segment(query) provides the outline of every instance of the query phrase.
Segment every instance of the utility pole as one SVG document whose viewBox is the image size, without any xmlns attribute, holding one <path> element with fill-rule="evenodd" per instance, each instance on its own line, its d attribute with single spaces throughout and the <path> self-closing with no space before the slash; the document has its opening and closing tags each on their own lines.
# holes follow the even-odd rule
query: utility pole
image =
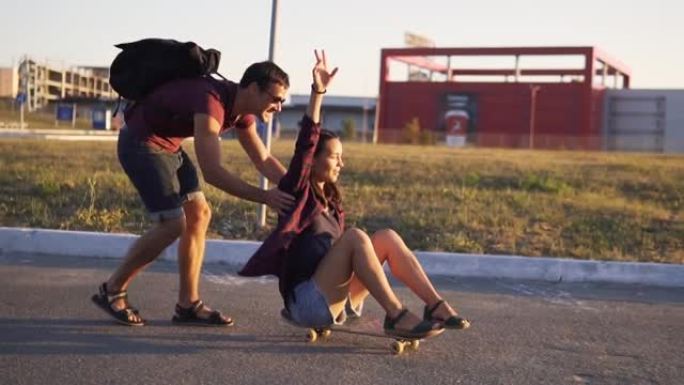
<svg viewBox="0 0 684 385">
<path fill-rule="evenodd" d="M 19 92 L 18 99 L 20 106 L 20 129 L 24 128 L 26 103 L 28 98 L 28 70 L 27 66 L 28 64 L 27 59 L 25 56 L 19 63 L 19 69 L 18 67 L 19 77 Z"/>
<path fill-rule="evenodd" d="M 24 128 L 24 119 L 25 121 L 24 115 L 25 101 L 23 97 L 23 96 L 20 95 L 18 99 L 19 99 L 20 108 L 20 123 L 19 128 L 22 129 Z"/>
<path fill-rule="evenodd" d="M 277 34 L 278 0 L 272 0 L 272 10 L 270 34 L 269 52 L 268 61 L 275 62 L 275 53 Z M 275 118 L 275 113 L 266 125 L 266 131 L 263 138 L 264 143 L 267 150 L 270 154 L 271 148 L 271 142 L 273 122 Z M 266 224 L 266 214 L 267 206 L 263 204 L 258 205 L 257 220 L 257 226 L 262 229 Z M 268 179 L 262 175 L 260 177 L 260 188 L 264 189 L 268 189 Z"/>
</svg>

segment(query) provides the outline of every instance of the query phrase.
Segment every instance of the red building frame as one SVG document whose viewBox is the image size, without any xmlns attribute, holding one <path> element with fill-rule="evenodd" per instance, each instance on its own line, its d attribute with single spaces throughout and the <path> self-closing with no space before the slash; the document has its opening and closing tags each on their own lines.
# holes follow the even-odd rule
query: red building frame
<svg viewBox="0 0 684 385">
<path fill-rule="evenodd" d="M 630 88 L 631 70 L 596 47 L 506 47 L 502 48 L 388 48 L 381 51 L 379 96 L 376 114 L 376 137 L 381 141 L 392 141 L 409 120 L 418 117 L 423 129 L 440 131 L 440 99 L 447 93 L 462 93 L 478 99 L 478 126 L 474 135 L 469 136 L 469 142 L 484 146 L 600 149 L 602 145 L 602 127 L 603 95 L 608 77 L 613 76 L 613 88 Z M 527 56 L 582 56 L 584 68 L 521 68 L 519 59 Z M 514 57 L 515 68 L 458 68 L 451 65 L 452 57 Z M 429 73 L 430 79 L 435 74 L 441 74 L 442 81 L 390 80 L 390 64 L 392 60 Z M 494 82 L 477 80 L 486 77 L 500 77 L 502 81 Z M 547 81 L 551 77 L 557 77 L 557 81 Z"/>
</svg>

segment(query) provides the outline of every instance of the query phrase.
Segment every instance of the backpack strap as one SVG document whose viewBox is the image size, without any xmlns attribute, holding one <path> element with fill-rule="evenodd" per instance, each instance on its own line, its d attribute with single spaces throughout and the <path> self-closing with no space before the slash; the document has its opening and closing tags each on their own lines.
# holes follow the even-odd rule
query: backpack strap
<svg viewBox="0 0 684 385">
<path fill-rule="evenodd" d="M 118 97 L 116 106 L 112 116 L 116 116 L 119 111 L 123 97 L 120 95 Z"/>
</svg>

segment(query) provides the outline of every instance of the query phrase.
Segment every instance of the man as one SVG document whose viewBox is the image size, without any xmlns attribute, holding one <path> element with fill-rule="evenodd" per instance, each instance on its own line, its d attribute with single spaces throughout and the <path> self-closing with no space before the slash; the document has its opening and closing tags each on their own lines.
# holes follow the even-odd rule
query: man
<svg viewBox="0 0 684 385">
<path fill-rule="evenodd" d="M 200 300 L 199 281 L 205 246 L 205 238 L 211 216 L 211 210 L 200 188 L 198 175 L 192 162 L 180 145 L 185 138 L 193 137 L 198 163 L 206 182 L 232 195 L 258 203 L 263 203 L 280 212 L 289 209 L 293 202 L 293 198 L 277 189 L 263 190 L 246 183 L 222 166 L 219 134 L 235 126 L 239 142 L 259 172 L 276 185 L 286 171 L 282 164 L 268 152 L 257 133 L 255 120 L 269 121 L 273 113 L 281 110 L 289 85 L 288 75 L 272 62 L 258 62 L 248 67 L 239 84 L 207 77 L 174 80 L 160 86 L 143 99 L 127 108 L 125 112 L 126 125 L 120 132 L 118 147 L 119 160 L 124 170 L 136 188 L 155 225 L 133 244 L 121 265 L 101 286 L 92 300 L 118 322 L 129 326 L 143 326 L 145 321 L 127 301 L 127 288 L 134 277 L 157 257 L 168 246 L 179 238 L 178 257 L 180 288 L 173 321 L 180 324 L 232 325 L 233 320 L 208 307 Z"/>
</svg>

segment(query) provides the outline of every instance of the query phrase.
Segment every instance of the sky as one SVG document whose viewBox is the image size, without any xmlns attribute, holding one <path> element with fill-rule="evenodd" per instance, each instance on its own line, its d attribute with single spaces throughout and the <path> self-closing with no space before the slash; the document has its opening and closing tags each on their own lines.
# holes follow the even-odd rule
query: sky
<svg viewBox="0 0 684 385">
<path fill-rule="evenodd" d="M 279 0 L 275 61 L 290 74 L 291 93 L 308 93 L 315 49 L 325 49 L 330 65 L 341 68 L 329 94 L 355 96 L 376 96 L 378 92 L 380 49 L 404 46 L 404 32 L 412 32 L 432 39 L 438 47 L 565 46 L 597 46 L 632 69 L 632 88 L 684 89 L 684 23 L 681 19 L 684 8 L 682 0 L 576 0 L 572 1 L 538 0 L 497 1 L 423 0 L 414 2 L 395 0 Z M 0 67 L 10 67 L 26 54 L 39 61 L 66 67 L 77 65 L 108 66 L 118 51 L 114 44 L 150 37 L 172 38 L 183 41 L 194 41 L 206 48 L 215 48 L 222 52 L 220 73 L 237 81 L 248 64 L 268 59 L 272 0 L 136 0 L 101 1 L 85 0 L 0 0 Z"/>
</svg>

